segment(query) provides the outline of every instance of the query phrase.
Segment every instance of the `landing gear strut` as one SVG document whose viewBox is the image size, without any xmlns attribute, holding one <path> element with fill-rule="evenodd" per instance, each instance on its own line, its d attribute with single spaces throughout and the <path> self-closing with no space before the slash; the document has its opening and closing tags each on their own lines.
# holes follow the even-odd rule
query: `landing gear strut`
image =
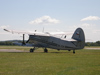
<svg viewBox="0 0 100 75">
<path fill-rule="evenodd" d="M 31 47 L 30 52 L 34 52 L 35 48 L 36 47 L 32 48 Z"/>
<path fill-rule="evenodd" d="M 75 50 L 73 50 L 73 54 L 75 54 Z"/>
<path fill-rule="evenodd" d="M 48 53 L 48 51 L 45 47 L 44 52 L 44 53 Z"/>
</svg>

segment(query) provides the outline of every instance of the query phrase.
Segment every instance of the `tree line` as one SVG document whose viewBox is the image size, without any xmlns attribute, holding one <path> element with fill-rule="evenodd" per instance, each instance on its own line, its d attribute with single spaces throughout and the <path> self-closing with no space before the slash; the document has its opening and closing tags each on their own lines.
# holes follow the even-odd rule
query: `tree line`
<svg viewBox="0 0 100 75">
<path fill-rule="evenodd" d="M 0 45 L 14 45 L 12 42 L 8 41 L 3 41 L 5 42 L 0 42 Z"/>
<path fill-rule="evenodd" d="M 85 46 L 100 46 L 100 41 L 95 41 L 97 42 L 87 42 L 86 41 Z M 13 41 L 0 41 L 0 45 L 5 45 L 14 46 L 16 44 L 12 43 L 16 41 Z M 17 41 L 18 42 L 23 42 L 21 41 Z"/>
<path fill-rule="evenodd" d="M 23 42 L 19 40 L 15 40 L 13 41 L 0 41 L 0 45 L 14 46 L 16 44 L 12 43 L 17 41 L 18 42 Z"/>
<path fill-rule="evenodd" d="M 85 46 L 100 46 L 100 41 L 95 41 L 97 42 L 87 42 L 86 41 Z"/>
</svg>

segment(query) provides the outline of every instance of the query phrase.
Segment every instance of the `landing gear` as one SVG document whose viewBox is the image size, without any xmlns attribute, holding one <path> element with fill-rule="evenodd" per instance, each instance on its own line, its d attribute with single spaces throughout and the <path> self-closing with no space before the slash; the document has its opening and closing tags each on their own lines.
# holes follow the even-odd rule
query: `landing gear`
<svg viewBox="0 0 100 75">
<path fill-rule="evenodd" d="M 34 46 L 33 50 L 31 47 L 30 52 L 34 52 L 35 48 Z"/>
<path fill-rule="evenodd" d="M 45 47 L 44 52 L 44 53 L 48 53 L 48 51 Z"/>
<path fill-rule="evenodd" d="M 75 50 L 73 50 L 73 54 L 75 54 Z"/>
</svg>

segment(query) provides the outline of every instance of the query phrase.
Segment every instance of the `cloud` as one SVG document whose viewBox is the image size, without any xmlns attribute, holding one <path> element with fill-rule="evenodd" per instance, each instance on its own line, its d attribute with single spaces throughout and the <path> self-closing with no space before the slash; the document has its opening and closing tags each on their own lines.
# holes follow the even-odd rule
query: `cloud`
<svg viewBox="0 0 100 75">
<path fill-rule="evenodd" d="M 82 24 L 81 23 L 81 27 L 88 28 L 86 27 L 90 27 L 90 24 L 86 23 Z"/>
<path fill-rule="evenodd" d="M 96 33 L 100 33 L 100 30 L 96 29 L 92 32 Z"/>
<path fill-rule="evenodd" d="M 70 26 L 69 25 L 69 29 L 72 29 L 73 30 L 79 27 L 85 29 L 91 29 L 94 25 L 87 23 L 83 23 L 81 24 Z"/>
<path fill-rule="evenodd" d="M 10 26 L 8 25 L 4 25 L 0 26 L 1 29 L 8 28 Z"/>
<path fill-rule="evenodd" d="M 94 20 L 100 20 L 100 17 L 96 16 L 88 16 L 88 17 L 81 19 L 81 21 L 85 21 Z"/>
<path fill-rule="evenodd" d="M 52 24 L 56 24 L 60 22 L 60 21 L 54 18 L 52 18 L 49 16 L 43 16 L 41 17 L 29 22 L 29 24 L 40 24 L 45 25 Z"/>
</svg>

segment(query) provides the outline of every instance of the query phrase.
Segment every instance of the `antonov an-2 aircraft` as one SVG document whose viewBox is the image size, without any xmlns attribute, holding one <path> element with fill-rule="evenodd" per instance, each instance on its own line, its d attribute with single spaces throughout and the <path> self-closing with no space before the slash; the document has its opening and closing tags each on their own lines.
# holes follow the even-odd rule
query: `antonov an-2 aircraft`
<svg viewBox="0 0 100 75">
<path fill-rule="evenodd" d="M 21 44 L 25 46 L 29 46 L 27 45 L 32 46 L 33 46 L 33 48 L 29 50 L 31 51 L 29 52 L 34 52 L 35 48 L 37 47 L 41 48 L 40 47 L 44 48 L 44 52 L 48 53 L 46 52 L 48 52 L 47 48 L 50 48 L 60 50 L 69 50 L 67 51 L 73 50 L 73 53 L 75 53 L 75 50 L 82 49 L 84 48 L 85 43 L 85 39 L 84 30 L 83 32 L 82 28 L 77 28 L 75 32 L 73 34 L 71 40 L 67 40 L 66 38 L 66 34 L 63 33 L 59 35 L 64 35 L 64 37 L 63 38 L 59 38 L 55 36 L 60 34 L 54 34 L 47 32 L 36 32 L 36 31 L 31 33 L 29 32 L 22 32 L 16 31 L 5 29 L 4 30 L 8 32 L 14 33 L 23 34 L 23 42 Z M 24 39 L 24 35 L 27 34 L 29 35 L 29 38 L 25 43 Z M 21 43 L 17 43 L 15 44 L 19 44 Z M 26 44 L 29 43 L 31 44 Z"/>
</svg>

